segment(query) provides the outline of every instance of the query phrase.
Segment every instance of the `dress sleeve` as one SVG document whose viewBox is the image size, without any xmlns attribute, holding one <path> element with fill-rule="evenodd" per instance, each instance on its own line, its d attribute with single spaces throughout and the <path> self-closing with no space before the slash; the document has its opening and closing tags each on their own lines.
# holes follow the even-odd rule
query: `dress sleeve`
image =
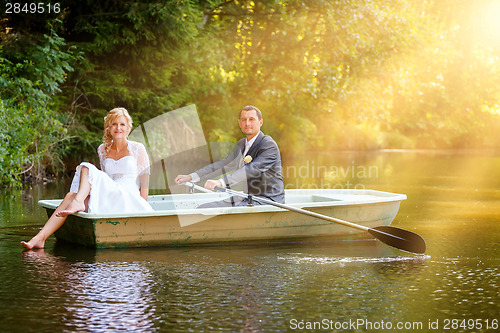
<svg viewBox="0 0 500 333">
<path fill-rule="evenodd" d="M 133 156 L 135 156 L 137 162 L 138 172 L 138 176 L 140 176 L 146 174 L 150 174 L 150 164 L 148 156 L 146 149 L 142 143 L 136 142 L 131 142 L 131 148 Z"/>
<path fill-rule="evenodd" d="M 104 145 L 102 143 L 98 148 L 97 150 L 99 158 L 100 164 L 100 166 L 101 170 L 105 172 L 104 163 L 104 162 L 106 158 L 106 153 L 104 149 Z"/>
</svg>

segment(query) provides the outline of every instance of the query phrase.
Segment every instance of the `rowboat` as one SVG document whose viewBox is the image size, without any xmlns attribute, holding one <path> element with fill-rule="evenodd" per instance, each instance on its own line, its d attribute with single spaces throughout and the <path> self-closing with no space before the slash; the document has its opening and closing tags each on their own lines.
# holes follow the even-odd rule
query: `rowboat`
<svg viewBox="0 0 500 333">
<path fill-rule="evenodd" d="M 271 205 L 257 205 L 245 207 L 197 208 L 199 204 L 228 198 L 228 193 L 213 193 L 192 193 L 149 196 L 148 201 L 155 211 L 130 214 L 93 214 L 82 212 L 69 216 L 65 223 L 55 234 L 56 239 L 95 248 L 204 245 L 214 244 L 297 241 L 321 239 L 354 239 L 368 236 L 364 232 L 327 221 Z M 406 195 L 365 189 L 287 189 L 285 193 L 285 201 L 288 206 L 330 216 L 362 225 L 369 228 L 390 225 L 398 211 L 401 201 L 406 199 Z M 61 199 L 38 201 L 50 216 L 62 200 Z"/>
</svg>

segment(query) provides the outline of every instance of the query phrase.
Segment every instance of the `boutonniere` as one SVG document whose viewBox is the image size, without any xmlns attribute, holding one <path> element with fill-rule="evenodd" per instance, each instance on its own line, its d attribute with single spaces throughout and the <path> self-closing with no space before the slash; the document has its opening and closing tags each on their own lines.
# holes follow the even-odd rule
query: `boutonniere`
<svg viewBox="0 0 500 333">
<path fill-rule="evenodd" d="M 250 155 L 246 155 L 248 156 L 245 156 L 244 161 L 245 164 L 248 164 L 252 161 L 252 157 Z"/>
</svg>

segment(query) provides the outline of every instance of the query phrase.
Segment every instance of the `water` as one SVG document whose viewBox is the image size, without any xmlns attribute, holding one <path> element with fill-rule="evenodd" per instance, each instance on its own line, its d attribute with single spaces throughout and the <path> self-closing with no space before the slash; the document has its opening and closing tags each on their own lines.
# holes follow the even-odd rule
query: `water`
<svg viewBox="0 0 500 333">
<path fill-rule="evenodd" d="M 95 250 L 72 246 L 49 239 L 46 250 L 23 252 L 18 242 L 34 235 L 46 219 L 45 213 L 35 204 L 38 199 L 63 197 L 67 184 L 49 184 L 18 192 L 2 191 L 0 197 L 0 327 L 3 331 L 64 331 L 209 332 L 216 331 L 239 332 L 331 331 L 350 332 L 370 331 L 379 332 L 395 331 L 426 332 L 495 332 L 499 330 L 500 310 L 498 302 L 500 286 L 500 154 L 493 152 L 384 152 L 380 153 L 346 153 L 312 154 L 295 159 L 284 156 L 287 187 L 363 187 L 408 194 L 408 199 L 402 205 L 393 225 L 417 232 L 426 239 L 428 250 L 424 256 L 412 255 L 373 241 L 287 243 L 271 245 Z"/>
</svg>

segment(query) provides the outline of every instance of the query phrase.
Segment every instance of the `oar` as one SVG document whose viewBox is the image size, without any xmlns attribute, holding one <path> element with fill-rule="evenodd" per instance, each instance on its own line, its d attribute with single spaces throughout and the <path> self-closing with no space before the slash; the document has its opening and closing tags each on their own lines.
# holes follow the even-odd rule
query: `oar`
<svg viewBox="0 0 500 333">
<path fill-rule="evenodd" d="M 419 254 L 423 254 L 426 250 L 426 244 L 424 239 L 416 233 L 400 228 L 389 226 L 380 226 L 372 228 L 328 216 L 299 208 L 276 202 L 265 198 L 255 196 L 232 190 L 219 187 L 215 187 L 216 191 L 225 192 L 231 195 L 242 197 L 257 201 L 261 203 L 271 205 L 288 210 L 314 217 L 367 232 L 382 242 L 393 247 L 406 251 Z M 192 183 L 186 182 L 185 185 L 204 192 L 212 192 L 208 190 Z"/>
</svg>

